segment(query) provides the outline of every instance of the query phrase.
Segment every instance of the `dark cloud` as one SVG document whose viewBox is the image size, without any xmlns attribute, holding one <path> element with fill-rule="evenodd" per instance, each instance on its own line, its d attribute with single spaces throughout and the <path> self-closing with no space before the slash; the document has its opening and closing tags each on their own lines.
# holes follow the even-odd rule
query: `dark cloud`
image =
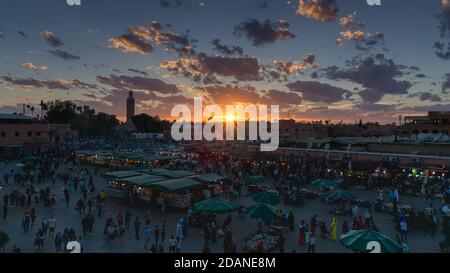
<svg viewBox="0 0 450 273">
<path fill-rule="evenodd" d="M 148 91 L 152 91 L 161 93 L 166 94 L 176 94 L 180 92 L 176 85 L 168 84 L 163 81 L 158 79 L 135 76 L 133 77 L 122 75 L 123 76 L 111 75 L 109 77 L 97 76 L 97 81 L 103 84 L 109 85 L 116 88 L 121 89 L 127 89 Z"/>
<path fill-rule="evenodd" d="M 304 70 L 311 68 L 316 68 L 319 66 L 315 62 L 315 55 L 310 53 L 310 54 L 305 55 L 303 59 L 299 61 L 284 61 L 274 60 L 271 65 L 264 66 L 264 76 L 270 80 L 268 81 L 276 80 L 281 82 L 288 80 L 288 76 L 295 73 L 302 74 Z"/>
<path fill-rule="evenodd" d="M 347 98 L 353 94 L 347 90 L 327 84 L 323 83 L 308 81 L 295 81 L 297 82 L 290 83 L 286 85 L 290 91 L 301 92 L 304 100 L 315 102 L 333 103 L 341 101 Z"/>
<path fill-rule="evenodd" d="M 423 92 L 418 94 L 417 94 L 422 101 L 426 101 L 428 100 L 434 102 L 438 102 L 442 101 L 442 98 L 439 96 L 430 92 Z"/>
<path fill-rule="evenodd" d="M 444 93 L 448 93 L 449 90 L 450 92 L 450 73 L 446 74 L 446 79 L 442 84 L 442 92 Z"/>
<path fill-rule="evenodd" d="M 110 40 L 110 48 L 120 49 L 124 52 L 136 52 L 142 54 L 144 54 L 152 52 L 155 46 L 163 46 L 168 50 L 177 52 L 179 55 L 188 56 L 194 54 L 194 45 L 197 41 L 184 34 L 179 34 L 168 31 L 163 31 L 162 25 L 154 19 L 149 26 L 144 26 L 128 27 L 128 33 Z"/>
<path fill-rule="evenodd" d="M 357 58 L 348 63 L 348 68 L 341 69 L 335 66 L 324 69 L 327 78 L 337 80 L 347 80 L 361 85 L 366 89 L 360 92 L 360 94 L 363 99 L 375 102 L 379 100 L 386 94 L 391 94 L 395 95 L 402 94 L 407 94 L 408 89 L 413 85 L 408 81 L 396 79 L 404 75 L 405 66 L 396 64 L 392 59 L 386 59 L 381 53 L 376 55 L 362 59 Z"/>
<path fill-rule="evenodd" d="M 238 36 L 244 35 L 251 41 L 254 46 L 258 46 L 269 43 L 273 43 L 279 40 L 286 40 L 294 38 L 296 36 L 288 30 L 289 26 L 288 22 L 284 20 L 280 20 L 273 22 L 269 20 L 261 21 L 257 19 L 247 19 L 247 20 L 234 27 L 234 34 Z"/>
<path fill-rule="evenodd" d="M 214 49 L 218 52 L 225 55 L 237 55 L 241 56 L 243 55 L 243 51 L 242 47 L 231 45 L 224 45 L 222 44 L 220 39 L 215 39 L 211 41 L 214 46 Z"/>
<path fill-rule="evenodd" d="M 302 98 L 296 93 L 286 92 L 272 89 L 267 91 L 263 91 L 263 94 L 264 93 L 260 99 L 260 103 L 268 105 L 279 105 L 282 107 L 294 105 L 298 105 L 302 103 Z"/>
<path fill-rule="evenodd" d="M 160 64 L 161 67 L 174 74 L 190 78 L 197 82 L 203 81 L 206 84 L 219 83 L 217 76 L 230 77 L 243 81 L 253 81 L 260 80 L 259 70 L 261 69 L 258 58 L 244 57 L 233 57 L 211 56 L 201 53 L 195 57 L 183 57 L 178 60 L 171 61 L 173 60 L 166 61 Z"/>
<path fill-rule="evenodd" d="M 134 69 L 130 68 L 129 70 L 128 68 L 128 71 L 138 74 L 146 76 L 148 76 L 148 73 L 145 71 L 140 70 L 136 69 Z"/>
<path fill-rule="evenodd" d="M 214 103 L 222 105 L 228 105 L 236 103 L 254 103 L 259 100 L 260 96 L 254 87 L 248 86 L 226 85 L 221 86 L 217 85 L 207 86 L 203 89 L 208 95 L 209 99 L 211 99 Z"/>
<path fill-rule="evenodd" d="M 384 34 L 380 32 L 368 33 L 364 31 L 365 23 L 359 19 L 356 12 L 352 13 L 339 19 L 339 25 L 345 29 L 340 32 L 340 36 L 354 44 L 356 50 L 368 51 L 374 48 L 375 46 L 384 44 Z M 339 38 L 336 42 L 338 46 L 343 46 L 343 40 Z"/>
<path fill-rule="evenodd" d="M 442 0 L 442 11 L 438 14 L 439 24 L 440 35 L 441 41 L 437 41 L 434 45 L 436 55 L 440 58 L 446 60 L 450 60 L 450 5 L 448 0 Z"/>
<path fill-rule="evenodd" d="M 305 16 L 305 17 L 321 21 L 333 21 L 336 17 L 339 10 L 336 0 L 298 0 L 298 7 L 296 13 Z"/>
<path fill-rule="evenodd" d="M 5 37 L 4 33 L 0 31 L 0 39 L 1 39 Z"/>
<path fill-rule="evenodd" d="M 63 90 L 78 89 L 83 89 L 88 90 L 95 89 L 98 87 L 94 84 L 89 84 L 83 81 L 77 79 L 71 80 L 60 80 L 62 79 L 54 80 L 40 80 L 32 78 L 14 78 L 5 76 L 1 79 L 7 83 L 20 86 L 26 88 L 38 88 L 59 89 Z"/>
<path fill-rule="evenodd" d="M 63 45 L 64 45 L 63 41 L 52 32 L 47 30 L 44 31 L 40 33 L 41 35 L 45 40 L 51 47 L 59 47 Z"/>
<path fill-rule="evenodd" d="M 252 81 L 259 80 L 259 72 L 260 66 L 258 58 L 246 57 L 241 57 L 233 58 L 229 57 L 213 56 L 209 56 L 205 54 L 199 54 L 198 59 L 201 65 L 208 73 L 215 74 L 222 76 L 230 76 L 242 81 Z"/>
<path fill-rule="evenodd" d="M 28 39 L 28 35 L 24 32 L 20 30 L 17 30 L 17 33 L 23 38 Z"/>
<path fill-rule="evenodd" d="M 70 53 L 66 51 L 58 50 L 48 50 L 47 52 L 54 56 L 62 59 L 66 61 L 70 61 L 79 60 L 81 59 L 81 57 Z"/>
</svg>

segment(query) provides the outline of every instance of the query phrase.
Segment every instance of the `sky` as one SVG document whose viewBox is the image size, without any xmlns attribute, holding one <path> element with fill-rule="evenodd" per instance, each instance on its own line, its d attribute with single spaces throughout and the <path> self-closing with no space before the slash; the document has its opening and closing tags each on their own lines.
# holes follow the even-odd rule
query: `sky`
<svg viewBox="0 0 450 273">
<path fill-rule="evenodd" d="M 23 103 L 39 108 L 40 101 L 70 100 L 80 105 L 88 105 L 96 110 L 114 114 L 123 120 L 125 115 L 125 101 L 129 91 L 133 91 L 136 99 L 136 113 L 145 113 L 171 119 L 171 109 L 176 104 L 193 104 L 193 96 L 203 96 L 205 103 L 222 105 L 233 104 L 252 104 L 280 105 L 282 117 L 300 120 L 326 120 L 351 123 L 359 120 L 384 123 L 398 122 L 399 116 L 424 114 L 428 111 L 450 111 L 450 4 L 448 0 L 381 0 L 381 6 L 369 6 L 365 0 L 229 0 L 225 1 L 213 0 L 81 0 L 81 6 L 69 6 L 65 0 L 2 0 L 0 6 L 0 113 L 21 112 Z"/>
</svg>

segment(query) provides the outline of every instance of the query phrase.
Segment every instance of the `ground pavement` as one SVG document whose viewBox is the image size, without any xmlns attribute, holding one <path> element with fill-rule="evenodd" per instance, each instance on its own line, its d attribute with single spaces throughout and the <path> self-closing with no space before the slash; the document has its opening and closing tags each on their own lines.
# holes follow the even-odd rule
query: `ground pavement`
<svg viewBox="0 0 450 273">
<path fill-rule="evenodd" d="M 111 213 L 115 217 L 119 211 L 125 212 L 129 205 L 121 199 L 108 198 L 104 214 L 100 217 L 95 216 L 94 232 L 85 237 L 85 252 L 127 253 L 145 252 L 143 234 L 144 226 L 142 226 L 141 240 L 137 241 L 134 236 L 133 222 L 136 215 L 143 221 L 145 212 L 149 212 L 152 228 L 156 225 L 160 226 L 165 218 L 166 221 L 166 240 L 163 248 L 168 252 L 168 240 L 171 234 L 175 234 L 176 222 L 185 215 L 185 210 L 169 208 L 164 214 L 160 209 L 155 207 L 143 208 L 129 208 L 133 215 L 129 228 L 121 239 L 109 245 L 103 233 L 103 229 L 106 217 Z M 71 195 L 71 202 L 69 208 L 65 208 L 65 202 L 60 199 L 62 180 L 58 180 L 54 188 L 49 180 L 40 184 L 40 188 L 50 186 L 58 198 L 56 208 L 52 209 L 44 208 L 40 204 L 34 205 L 37 215 L 36 223 L 29 233 L 24 233 L 21 225 L 23 213 L 17 208 L 9 208 L 7 221 L 0 219 L 0 230 L 4 230 L 10 236 L 10 241 L 5 248 L 8 253 L 14 244 L 21 248 L 23 252 L 36 252 L 33 243 L 33 237 L 39 227 L 43 217 L 55 216 L 57 223 L 56 232 L 62 232 L 67 227 L 76 229 L 77 236 L 81 234 L 81 217 L 74 208 L 76 203 L 81 197 L 81 193 L 70 189 Z M 308 222 L 314 214 L 326 221 L 328 228 L 333 217 L 329 212 L 333 207 L 333 205 L 323 203 L 318 199 L 306 201 L 304 206 L 293 208 L 295 216 L 295 225 L 298 226 L 301 220 Z M 438 242 L 444 238 L 439 232 L 436 236 L 424 235 L 417 231 L 409 234 L 408 244 L 412 252 L 439 252 Z M 233 239 L 238 243 L 238 251 L 240 251 L 243 239 L 256 231 L 256 220 L 246 217 L 238 218 L 237 213 L 234 213 L 231 225 L 233 232 Z M 188 237 L 184 238 L 181 248 L 181 252 L 201 252 L 203 247 L 203 238 L 199 229 L 189 228 Z M 383 213 L 374 212 L 373 217 L 379 229 L 394 240 L 397 233 L 394 227 L 393 216 Z M 346 253 L 351 252 L 342 247 L 339 242 L 326 239 L 317 238 L 316 252 L 337 253 Z M 307 252 L 305 246 L 298 246 L 298 229 L 294 231 L 285 231 L 286 240 L 285 251 Z M 401 196 L 402 202 L 406 204 L 413 204 L 417 208 L 423 209 L 428 203 L 422 198 L 407 196 Z M 379 193 L 373 191 L 359 190 L 353 190 L 361 199 L 374 200 Z M 351 226 L 352 216 L 337 216 L 338 238 L 341 232 L 341 226 L 345 219 Z M 219 238 L 216 244 L 210 246 L 212 252 L 223 253 L 223 238 Z M 93 178 L 98 191 L 106 187 L 106 181 L 98 175 Z M 46 238 L 43 252 L 55 252 L 52 239 Z M 242 205 L 249 205 L 254 203 L 250 196 L 242 196 L 236 201 Z M 0 168 L 0 175 L 13 168 L 16 162 L 12 162 Z M 0 189 L 0 196 L 11 190 L 13 186 L 9 185 Z M 219 215 L 217 219 L 220 226 L 225 219 L 226 215 Z M 280 204 L 275 208 L 286 209 L 290 207 Z M 359 214 L 363 217 L 364 209 L 360 207 Z M 62 168 L 69 169 L 70 163 Z M 91 175 L 94 169 L 89 168 Z M 440 203 L 436 199 L 435 206 Z M 90 176 L 86 176 L 87 181 Z"/>
</svg>

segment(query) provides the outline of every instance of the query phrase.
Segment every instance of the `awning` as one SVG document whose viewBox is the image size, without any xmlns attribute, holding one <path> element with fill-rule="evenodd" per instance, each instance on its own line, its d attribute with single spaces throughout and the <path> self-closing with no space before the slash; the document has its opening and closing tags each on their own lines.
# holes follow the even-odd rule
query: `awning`
<svg viewBox="0 0 450 273">
<path fill-rule="evenodd" d="M 148 188 L 164 192 L 177 192 L 183 190 L 184 190 L 195 187 L 201 186 L 201 183 L 192 179 L 186 178 L 180 178 L 182 179 L 177 179 L 158 182 L 153 183 L 146 185 Z"/>
<path fill-rule="evenodd" d="M 128 184 L 132 184 L 134 185 L 143 187 L 147 185 L 148 184 L 164 180 L 165 178 L 158 176 L 152 175 L 142 174 L 138 176 L 133 176 L 118 180 L 120 182 Z"/>
<path fill-rule="evenodd" d="M 103 175 L 105 177 L 109 179 L 121 179 L 136 176 L 142 175 L 141 173 L 133 171 L 118 171 L 114 172 L 108 172 Z"/>
<path fill-rule="evenodd" d="M 169 178 L 181 178 L 191 176 L 197 175 L 195 174 L 197 173 L 193 173 L 188 171 L 166 171 L 168 172 L 160 173 L 160 175 Z"/>
<path fill-rule="evenodd" d="M 218 183 L 228 178 L 226 176 L 222 176 L 218 174 L 214 173 L 210 173 L 210 174 L 199 175 L 192 178 L 194 179 L 201 182 L 206 183 Z"/>
</svg>

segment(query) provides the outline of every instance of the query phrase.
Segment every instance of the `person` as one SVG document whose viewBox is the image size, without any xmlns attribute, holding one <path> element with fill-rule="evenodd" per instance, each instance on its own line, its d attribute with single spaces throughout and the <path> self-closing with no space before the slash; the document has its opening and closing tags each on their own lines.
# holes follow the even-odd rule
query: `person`
<svg viewBox="0 0 450 273">
<path fill-rule="evenodd" d="M 294 231 L 294 214 L 291 208 L 289 211 L 288 219 L 288 223 L 289 229 L 290 231 Z"/>
<path fill-rule="evenodd" d="M 181 251 L 181 245 L 182 239 L 179 237 L 177 237 L 176 242 L 176 253 L 180 253 Z"/>
<path fill-rule="evenodd" d="M 0 253 L 4 253 L 5 251 L 5 246 L 9 241 L 9 237 L 4 231 L 0 231 Z"/>
<path fill-rule="evenodd" d="M 308 253 L 315 253 L 316 239 L 314 234 L 311 234 L 310 239 L 309 237 L 308 249 Z"/>
<path fill-rule="evenodd" d="M 349 228 L 348 224 L 346 220 L 344 220 L 342 227 L 342 234 L 345 234 L 349 232 Z"/>
<path fill-rule="evenodd" d="M 139 236 L 141 223 L 138 216 L 136 216 L 134 224 L 135 232 L 135 236 L 136 240 L 139 240 Z"/>
<path fill-rule="evenodd" d="M 166 235 L 165 224 L 166 226 L 165 221 L 165 219 L 161 227 L 161 232 L 160 230 L 161 234 L 161 243 L 164 243 Z"/>
<path fill-rule="evenodd" d="M 177 242 L 174 238 L 174 235 L 171 235 L 169 241 L 169 253 L 176 253 L 176 248 Z"/>
<path fill-rule="evenodd" d="M 204 246 L 202 252 L 203 253 L 210 253 L 211 252 L 209 247 L 208 244 L 204 244 Z"/>
<path fill-rule="evenodd" d="M 298 244 L 302 246 L 306 245 L 305 244 L 305 227 L 304 220 L 301 220 L 301 222 L 299 226 L 299 235 Z"/>
<path fill-rule="evenodd" d="M 128 228 L 130 223 L 131 217 L 132 216 L 131 212 L 127 209 L 125 213 L 125 228 Z"/>
<path fill-rule="evenodd" d="M 317 215 L 315 215 L 311 218 L 310 225 L 310 232 L 313 234 L 315 234 L 316 229 L 317 225 Z"/>
<path fill-rule="evenodd" d="M 63 250 L 62 249 L 63 240 L 60 232 L 58 232 L 55 237 L 54 242 L 54 243 L 56 250 L 57 253 Z"/>
<path fill-rule="evenodd" d="M 330 239 L 334 241 L 338 240 L 337 239 L 337 222 L 336 218 L 333 218 L 332 222 L 330 226 Z"/>
<path fill-rule="evenodd" d="M 145 230 L 144 232 L 145 240 L 144 249 L 147 250 L 147 246 L 149 242 L 151 242 L 153 235 L 153 231 L 150 225 L 148 225 Z"/>
<path fill-rule="evenodd" d="M 407 240 L 408 225 L 405 219 L 402 219 L 400 223 L 400 237 L 403 242 L 406 242 Z"/>
<path fill-rule="evenodd" d="M 331 234 L 330 233 L 327 228 L 326 223 L 323 221 L 320 226 L 321 231 L 321 235 L 319 236 L 322 238 L 329 238 L 327 237 Z"/>
<path fill-rule="evenodd" d="M 158 245 L 159 245 L 160 235 L 160 230 L 158 225 L 156 225 L 154 230 L 154 234 L 155 244 Z"/>
<path fill-rule="evenodd" d="M 358 213 L 358 209 L 359 209 L 357 204 L 353 204 L 355 205 L 352 207 L 352 215 L 355 219 L 357 217 Z"/>
<path fill-rule="evenodd" d="M 48 219 L 48 224 L 49 234 L 51 237 L 52 238 L 53 238 L 56 227 L 56 220 L 53 215 Z"/>
</svg>

